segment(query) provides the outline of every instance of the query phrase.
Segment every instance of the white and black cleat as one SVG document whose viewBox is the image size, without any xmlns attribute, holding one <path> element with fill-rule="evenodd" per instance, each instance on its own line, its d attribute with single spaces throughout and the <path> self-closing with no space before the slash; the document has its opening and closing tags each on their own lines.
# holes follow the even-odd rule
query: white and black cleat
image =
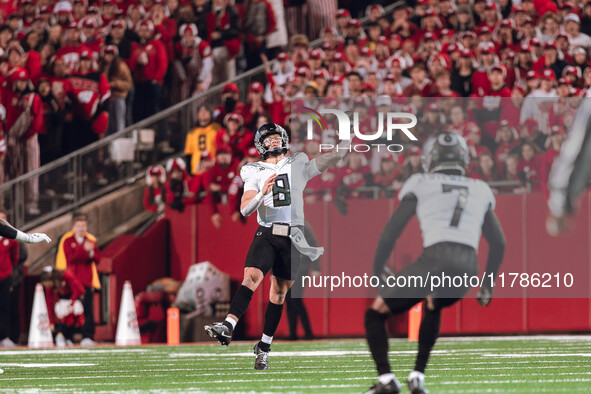
<svg viewBox="0 0 591 394">
<path fill-rule="evenodd" d="M 212 325 L 205 325 L 204 328 L 208 335 L 213 338 L 216 338 L 222 346 L 223 345 L 228 346 L 232 338 L 232 334 L 230 330 L 227 326 L 219 322 Z"/>
<path fill-rule="evenodd" d="M 369 391 L 366 392 L 366 394 L 377 394 L 396 393 L 400 393 L 400 389 L 401 385 L 396 378 L 385 384 L 378 381 L 376 384 L 371 387 Z"/>
<path fill-rule="evenodd" d="M 268 358 L 269 352 L 264 351 L 259 347 L 259 343 L 257 343 L 254 347 L 254 353 L 256 357 L 254 368 L 256 370 L 267 370 L 268 368 Z"/>
<path fill-rule="evenodd" d="M 413 371 L 409 374 L 408 381 L 408 387 L 411 394 L 428 394 L 428 391 L 424 387 L 424 381 L 425 377 L 424 373 L 417 371 Z"/>
</svg>

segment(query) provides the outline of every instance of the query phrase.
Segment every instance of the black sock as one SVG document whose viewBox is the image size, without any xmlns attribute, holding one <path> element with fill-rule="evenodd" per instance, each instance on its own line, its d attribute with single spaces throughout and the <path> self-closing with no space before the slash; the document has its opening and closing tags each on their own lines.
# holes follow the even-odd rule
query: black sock
<svg viewBox="0 0 591 394">
<path fill-rule="evenodd" d="M 228 321 L 226 321 L 222 322 L 223 325 L 229 329 L 230 333 L 232 333 L 234 328 Z"/>
<path fill-rule="evenodd" d="M 432 311 L 426 309 L 420 326 L 419 335 L 418 352 L 414 370 L 424 373 L 427 364 L 429 359 L 430 353 L 436 341 L 439 334 L 441 310 L 442 309 L 438 308 Z"/>
<path fill-rule="evenodd" d="M 230 306 L 229 313 L 235 315 L 239 319 L 243 316 L 246 311 L 247 310 L 253 295 L 253 291 L 247 287 L 242 284 L 239 289 L 235 295 Z"/>
<path fill-rule="evenodd" d="M 279 324 L 282 314 L 283 308 L 283 304 L 275 304 L 269 301 L 265 313 L 265 317 L 263 334 L 264 334 L 270 337 L 273 337 Z"/>
<path fill-rule="evenodd" d="M 365 324 L 366 336 L 370 351 L 374 360 L 379 375 L 391 373 L 391 369 L 388 359 L 388 336 L 386 331 L 385 322 L 388 316 L 380 313 L 372 309 L 368 309 L 365 314 Z"/>
</svg>

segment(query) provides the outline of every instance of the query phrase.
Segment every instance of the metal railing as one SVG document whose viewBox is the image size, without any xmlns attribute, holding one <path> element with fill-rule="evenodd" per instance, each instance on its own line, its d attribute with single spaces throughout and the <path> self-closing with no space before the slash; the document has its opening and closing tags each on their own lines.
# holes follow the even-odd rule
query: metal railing
<svg viewBox="0 0 591 394">
<path fill-rule="evenodd" d="M 204 104 L 212 107 L 220 104 L 219 94 L 223 86 L 228 82 L 236 82 L 241 92 L 241 98 L 245 96 L 251 81 L 265 81 L 265 68 L 261 65 L 194 97 L 189 98 L 101 140 L 62 157 L 35 170 L 0 185 L 0 204 L 7 212 L 8 219 L 13 225 L 26 231 L 59 216 L 69 212 L 95 199 L 134 181 L 151 165 L 168 157 L 176 156 L 183 153 L 186 133 L 193 127 L 195 116 L 195 109 Z M 36 182 L 40 192 L 38 198 L 31 191 Z M 321 39 L 311 42 L 310 47 L 318 47 L 321 43 Z M 387 13 L 392 12 L 396 3 L 386 8 Z M 369 18 L 364 18 L 359 21 L 364 24 Z"/>
</svg>

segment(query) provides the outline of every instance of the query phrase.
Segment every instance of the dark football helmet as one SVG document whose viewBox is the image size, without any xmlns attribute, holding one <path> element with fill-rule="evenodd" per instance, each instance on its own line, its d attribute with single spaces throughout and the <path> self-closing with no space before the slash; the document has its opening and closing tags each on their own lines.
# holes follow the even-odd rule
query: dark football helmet
<svg viewBox="0 0 591 394">
<path fill-rule="evenodd" d="M 254 139 L 254 143 L 257 150 L 261 157 L 264 158 L 268 156 L 278 156 L 282 154 L 286 154 L 289 148 L 289 136 L 284 128 L 274 123 L 268 123 L 263 125 L 256 131 Z M 264 141 L 269 135 L 277 134 L 281 137 L 282 141 L 281 146 L 276 148 L 271 149 L 265 146 Z"/>
<path fill-rule="evenodd" d="M 435 136 L 428 139 L 423 148 L 422 163 L 425 172 L 437 172 L 445 170 L 456 170 L 465 175 L 466 168 L 469 162 L 469 156 L 467 144 L 463 137 L 453 132 L 445 131 L 439 133 Z"/>
</svg>

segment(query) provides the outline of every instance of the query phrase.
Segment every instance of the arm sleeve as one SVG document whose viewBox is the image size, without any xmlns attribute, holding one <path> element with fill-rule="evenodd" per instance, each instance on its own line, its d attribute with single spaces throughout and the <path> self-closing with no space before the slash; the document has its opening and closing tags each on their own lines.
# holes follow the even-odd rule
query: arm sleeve
<svg viewBox="0 0 591 394">
<path fill-rule="evenodd" d="M 492 273 L 496 276 L 502 262 L 504 254 L 506 242 L 505 237 L 497 217 L 496 216 L 491 206 L 485 215 L 485 216 L 482 228 L 482 232 L 489 245 L 489 250 L 486 269 L 487 274 Z"/>
<path fill-rule="evenodd" d="M 260 191 L 256 177 L 254 175 L 254 171 L 252 171 L 249 167 L 245 166 L 241 169 L 241 171 L 240 175 L 244 182 L 244 192 L 249 191 L 256 191 L 256 192 Z"/>
<path fill-rule="evenodd" d="M 17 234 L 17 230 L 15 229 L 6 222 L 5 221 L 0 219 L 0 236 L 11 239 L 15 239 Z"/>
<path fill-rule="evenodd" d="M 381 235 L 374 260 L 373 269 L 373 274 L 378 274 L 382 272 L 383 268 L 393 249 L 398 238 L 409 221 L 415 214 L 417 203 L 416 195 L 412 194 L 409 194 L 403 198 L 399 206 L 386 225 Z"/>
</svg>

